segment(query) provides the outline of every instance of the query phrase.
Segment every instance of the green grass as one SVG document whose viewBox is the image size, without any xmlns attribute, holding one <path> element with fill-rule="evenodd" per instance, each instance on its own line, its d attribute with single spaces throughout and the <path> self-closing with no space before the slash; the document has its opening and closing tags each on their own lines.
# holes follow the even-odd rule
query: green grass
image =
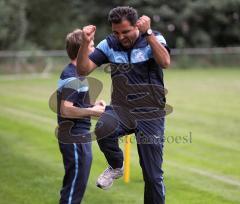
<svg viewBox="0 0 240 204">
<path fill-rule="evenodd" d="M 166 136 L 187 136 L 192 133 L 192 143 L 181 144 L 171 143 L 165 143 L 164 160 L 165 182 L 167 191 L 166 204 L 233 204 L 240 203 L 240 130 L 239 126 L 240 122 L 240 69 L 226 69 L 165 70 L 165 84 L 169 92 L 167 96 L 168 102 L 174 109 L 173 113 L 167 116 Z M 0 204 L 50 204 L 57 203 L 63 175 L 63 169 L 61 157 L 54 134 L 56 123 L 56 116 L 48 107 L 48 99 L 56 87 L 57 75 L 44 79 L 4 80 L 2 77 L 0 83 L 1 108 L 0 117 Z M 131 156 L 131 180 L 129 184 L 125 184 L 122 179 L 115 182 L 113 187 L 108 191 L 103 191 L 95 187 L 95 180 L 106 166 L 105 160 L 95 141 L 93 147 L 94 158 L 88 187 L 84 199 L 83 204 L 106 203 L 120 204 L 125 203 L 138 204 L 143 203 L 143 181 L 135 144 L 132 145 Z M 92 74 L 104 83 L 104 89 L 99 97 L 109 101 L 110 76 L 97 71 Z"/>
</svg>

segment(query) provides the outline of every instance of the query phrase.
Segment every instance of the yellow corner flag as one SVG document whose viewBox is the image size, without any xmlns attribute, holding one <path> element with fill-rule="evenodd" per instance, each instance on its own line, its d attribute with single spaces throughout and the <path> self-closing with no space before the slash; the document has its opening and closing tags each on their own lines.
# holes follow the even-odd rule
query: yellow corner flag
<svg viewBox="0 0 240 204">
<path fill-rule="evenodd" d="M 125 151 L 124 166 L 124 182 L 127 183 L 129 182 L 130 178 L 130 154 L 131 150 L 130 152 L 131 148 L 131 136 L 129 135 L 125 137 Z"/>
</svg>

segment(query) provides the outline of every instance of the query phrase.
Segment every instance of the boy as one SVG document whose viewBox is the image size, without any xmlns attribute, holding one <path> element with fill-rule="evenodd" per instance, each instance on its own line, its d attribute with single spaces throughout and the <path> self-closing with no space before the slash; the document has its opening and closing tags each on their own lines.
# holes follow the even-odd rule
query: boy
<svg viewBox="0 0 240 204">
<path fill-rule="evenodd" d="M 105 108 L 105 102 L 103 101 L 97 102 L 93 107 L 90 103 L 87 82 L 85 78 L 77 74 L 76 67 L 76 59 L 79 48 L 81 45 L 82 30 L 77 29 L 67 35 L 66 40 L 66 51 L 71 61 L 64 69 L 58 82 L 58 93 L 57 97 L 58 103 L 58 136 L 64 133 L 64 124 L 70 122 L 72 126 L 70 133 L 71 136 L 78 135 L 88 135 L 91 125 L 90 120 L 90 116 L 100 116 L 103 112 Z M 86 187 L 89 175 L 92 160 L 91 143 L 63 143 L 59 139 L 59 145 L 63 160 L 65 172 L 61 191 L 60 204 L 79 204 L 83 197 Z M 93 40 L 89 45 L 89 50 L 94 51 Z"/>
</svg>

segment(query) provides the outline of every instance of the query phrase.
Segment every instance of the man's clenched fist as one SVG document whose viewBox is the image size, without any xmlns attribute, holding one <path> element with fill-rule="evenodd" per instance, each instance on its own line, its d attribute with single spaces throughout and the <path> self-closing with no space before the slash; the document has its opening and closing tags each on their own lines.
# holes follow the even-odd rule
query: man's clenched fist
<svg viewBox="0 0 240 204">
<path fill-rule="evenodd" d="M 136 23 L 136 25 L 141 33 L 146 33 L 149 28 L 150 30 L 151 24 L 151 20 L 148 16 L 142 15 L 144 16 L 140 17 Z"/>
<path fill-rule="evenodd" d="M 88 26 L 83 27 L 82 34 L 82 38 L 84 42 L 88 42 L 89 44 L 93 39 L 94 41 L 94 37 L 96 30 L 96 26 L 92 25 L 88 25 Z"/>
</svg>

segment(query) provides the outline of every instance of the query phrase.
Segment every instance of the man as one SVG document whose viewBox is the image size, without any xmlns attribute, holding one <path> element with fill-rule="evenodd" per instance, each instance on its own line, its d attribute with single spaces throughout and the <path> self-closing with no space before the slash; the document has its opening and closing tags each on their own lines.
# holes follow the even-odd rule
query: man
<svg viewBox="0 0 240 204">
<path fill-rule="evenodd" d="M 169 49 L 163 36 L 160 33 L 151 31 L 151 22 L 149 17 L 143 16 L 138 19 L 137 11 L 130 7 L 117 7 L 110 11 L 108 19 L 111 25 L 113 34 L 108 36 L 98 44 L 97 48 L 88 57 L 89 45 L 95 34 L 96 27 L 92 25 L 84 27 L 82 35 L 83 41 L 78 53 L 77 62 L 77 67 L 80 74 L 87 75 L 97 67 L 105 63 L 110 63 L 113 86 L 111 105 L 105 109 L 104 113 L 99 119 L 95 133 L 98 139 L 98 143 L 108 162 L 109 166 L 99 177 L 97 181 L 97 186 L 103 189 L 107 189 L 113 184 L 113 180 L 123 176 L 123 154 L 118 144 L 118 137 L 129 134 L 135 133 L 138 144 L 137 145 L 145 184 L 144 199 L 144 204 L 161 204 L 165 203 L 165 188 L 163 182 L 162 160 L 164 133 L 164 109 L 165 101 L 163 77 L 162 69 L 168 67 L 170 63 Z M 159 111 L 150 110 L 157 108 Z"/>
<path fill-rule="evenodd" d="M 76 59 L 79 48 L 81 44 L 82 30 L 77 29 L 67 35 L 66 40 L 66 50 L 71 62 L 66 66 L 61 74 L 58 84 L 58 90 L 57 94 L 58 104 L 58 122 L 59 126 L 58 131 L 58 138 L 65 134 L 66 130 L 65 124 L 70 122 L 72 127 L 70 131 L 70 135 L 84 135 L 89 133 L 90 125 L 90 116 L 100 116 L 103 112 L 105 108 L 105 104 L 104 101 L 97 102 L 94 106 L 90 105 L 89 98 L 88 89 L 86 81 L 81 75 L 81 77 L 77 74 L 76 65 Z M 67 144 L 59 140 L 59 145 L 63 160 L 65 171 L 61 193 L 60 204 L 79 204 L 83 197 L 86 188 L 92 161 L 92 156 L 91 143 L 85 143 L 79 144 L 75 143 L 71 144 Z M 93 41 L 91 41 L 88 46 L 89 51 L 93 51 Z"/>
</svg>

